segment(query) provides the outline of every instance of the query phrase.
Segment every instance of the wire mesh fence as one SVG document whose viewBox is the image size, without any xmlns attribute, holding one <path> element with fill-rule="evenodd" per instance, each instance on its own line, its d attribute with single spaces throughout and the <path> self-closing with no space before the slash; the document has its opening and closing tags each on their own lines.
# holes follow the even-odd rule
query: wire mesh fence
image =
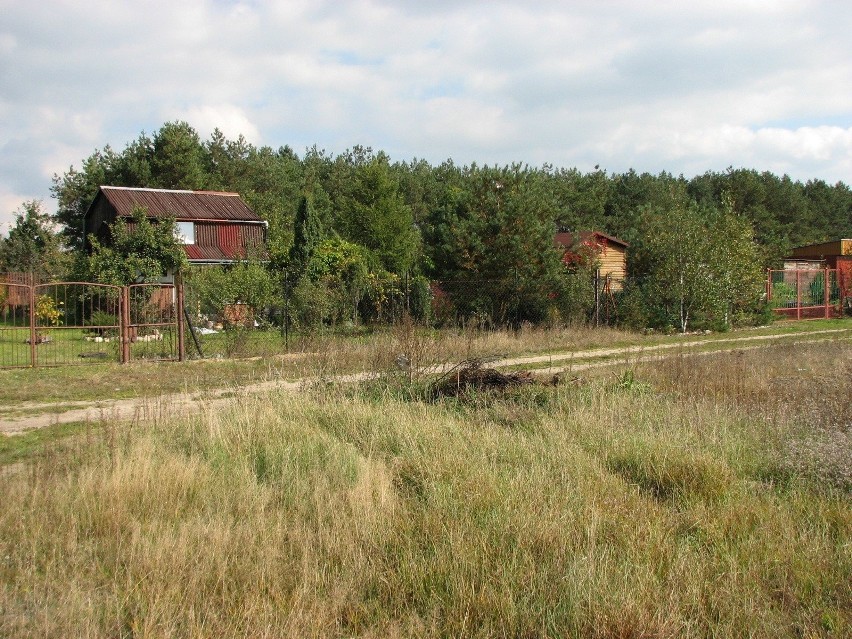
<svg viewBox="0 0 852 639">
<path fill-rule="evenodd" d="M 0 368 L 152 360 L 267 356 L 307 348 L 322 336 L 356 336 L 388 328 L 405 321 L 426 327 L 486 330 L 517 328 L 523 325 L 559 325 L 575 321 L 609 323 L 615 316 L 617 293 L 623 282 L 596 272 L 560 281 L 522 281 L 518 278 L 474 278 L 433 281 L 405 276 L 381 282 L 361 282 L 356 286 L 337 281 L 314 282 L 307 287 L 284 287 L 272 303 L 253 304 L 237 299 L 212 303 L 193 289 L 191 278 L 186 287 L 167 284 L 141 284 L 121 287 L 82 282 L 18 283 L 22 278 L 0 279 Z"/>
<path fill-rule="evenodd" d="M 307 286 L 283 288 L 279 301 L 257 306 L 241 301 L 211 303 L 187 280 L 185 318 L 191 328 L 186 343 L 188 357 L 221 358 L 262 356 L 309 348 L 322 336 L 354 336 L 388 328 L 405 321 L 425 327 L 488 330 L 515 328 L 525 325 L 559 325 L 578 321 L 605 324 L 615 320 L 618 295 L 624 284 L 623 279 L 592 272 L 554 286 L 552 282 L 522 282 L 517 278 L 474 278 L 430 281 L 423 278 L 402 278 L 382 286 L 348 286 L 338 281 L 317 282 Z"/>
</svg>

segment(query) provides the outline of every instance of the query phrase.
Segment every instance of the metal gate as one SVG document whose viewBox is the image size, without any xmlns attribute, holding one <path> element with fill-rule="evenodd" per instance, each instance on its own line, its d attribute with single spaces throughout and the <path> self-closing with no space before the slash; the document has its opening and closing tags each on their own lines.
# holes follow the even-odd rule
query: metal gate
<svg viewBox="0 0 852 639">
<path fill-rule="evenodd" d="M 122 306 L 124 313 L 122 323 L 125 328 L 124 333 L 122 361 L 127 362 L 134 360 L 183 360 L 183 327 L 179 311 L 182 307 L 182 288 L 167 284 L 138 284 L 125 287 L 123 291 L 124 302 Z"/>
<path fill-rule="evenodd" d="M 32 287 L 28 285 L 0 282 L 0 367 L 30 367 L 34 359 L 35 344 L 30 343 L 33 332 L 30 310 L 32 301 Z"/>
<path fill-rule="evenodd" d="M 178 310 L 183 307 L 183 287 L 164 284 L 143 284 L 124 287 L 82 282 L 63 282 L 34 285 L 5 283 L 0 280 L 0 368 L 73 365 L 101 362 L 129 362 L 133 360 L 175 360 L 184 358 L 183 327 Z"/>
<path fill-rule="evenodd" d="M 769 270 L 766 286 L 766 298 L 776 314 L 791 319 L 810 319 L 840 317 L 843 312 L 845 292 L 847 286 L 843 281 L 841 272 L 837 269 L 803 270 L 795 269 Z"/>
<path fill-rule="evenodd" d="M 32 286 L 31 314 L 34 329 L 30 338 L 32 345 L 32 366 L 74 365 L 107 361 L 120 361 L 120 329 L 121 287 L 81 282 L 60 282 Z"/>
</svg>

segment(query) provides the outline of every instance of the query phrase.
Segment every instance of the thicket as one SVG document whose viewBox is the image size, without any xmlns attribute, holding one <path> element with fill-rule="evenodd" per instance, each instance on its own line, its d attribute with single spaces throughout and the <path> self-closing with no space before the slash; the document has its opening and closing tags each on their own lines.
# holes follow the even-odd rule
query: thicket
<svg viewBox="0 0 852 639">
<path fill-rule="evenodd" d="M 732 168 L 688 178 L 669 174 L 585 172 L 550 166 L 459 166 L 448 160 L 436 166 L 422 159 L 394 162 L 383 152 L 357 146 L 335 156 L 314 146 L 300 156 L 289 147 L 256 147 L 241 137 L 230 141 L 218 130 L 206 141 L 186 122 L 169 122 L 153 135 L 143 133 L 120 152 L 105 146 L 53 181 L 52 192 L 59 205 L 55 218 L 70 249 L 83 246 L 83 217 L 100 184 L 237 191 L 269 224 L 267 267 L 280 301 L 288 300 L 293 321 L 307 325 L 388 318 L 388 306 L 411 308 L 414 296 L 422 317 L 440 321 L 472 321 L 516 326 L 524 322 L 566 322 L 590 317 L 592 268 L 567 270 L 551 243 L 554 230 L 599 230 L 629 242 L 629 281 L 617 319 L 626 324 L 668 326 L 683 330 L 694 324 L 721 327 L 762 317 L 755 274 L 778 261 L 792 246 L 852 235 L 852 193 L 846 184 L 811 180 L 804 183 L 766 172 Z"/>
</svg>

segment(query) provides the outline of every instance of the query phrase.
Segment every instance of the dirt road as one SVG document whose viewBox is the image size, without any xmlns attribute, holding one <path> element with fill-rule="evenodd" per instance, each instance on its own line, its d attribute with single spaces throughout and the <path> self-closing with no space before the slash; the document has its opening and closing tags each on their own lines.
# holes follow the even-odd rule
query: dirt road
<svg viewBox="0 0 852 639">
<path fill-rule="evenodd" d="M 802 333 L 762 336 L 740 336 L 723 339 L 717 337 L 670 343 L 653 346 L 631 346 L 615 348 L 605 348 L 508 358 L 490 363 L 492 367 L 536 366 L 535 373 L 553 374 L 567 370 L 579 371 L 597 367 L 625 365 L 685 353 L 696 355 L 764 347 L 782 343 L 799 343 L 821 340 L 832 334 L 852 334 L 852 329 L 831 329 Z M 187 414 L 225 404 L 235 393 L 234 387 L 193 393 L 168 394 L 160 396 L 90 402 L 51 404 L 26 403 L 15 407 L 24 415 L 0 418 L 0 434 L 14 435 L 56 424 L 79 422 L 120 421 L 149 418 L 164 414 Z M 319 380 L 305 379 L 298 381 L 273 380 L 239 387 L 239 393 L 254 394 L 275 391 L 296 392 Z M 338 376 L 323 380 L 336 383 L 351 383 L 375 377 L 377 373 L 366 372 Z M 433 370 L 438 373 L 453 366 L 448 364 Z M 537 366 L 546 363 L 548 367 Z"/>
</svg>

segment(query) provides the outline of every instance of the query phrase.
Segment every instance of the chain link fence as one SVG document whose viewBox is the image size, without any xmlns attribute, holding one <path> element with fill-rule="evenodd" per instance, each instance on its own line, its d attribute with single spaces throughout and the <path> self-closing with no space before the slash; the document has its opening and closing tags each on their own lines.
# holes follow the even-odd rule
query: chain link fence
<svg viewBox="0 0 852 639">
<path fill-rule="evenodd" d="M 319 337 L 333 335 L 355 336 L 389 328 L 405 320 L 425 327 L 488 330 L 515 328 L 528 324 L 557 326 L 575 322 L 607 324 L 615 321 L 618 296 L 624 285 L 624 280 L 595 272 L 585 273 L 556 282 L 525 282 L 516 277 L 500 278 L 471 278 L 431 281 L 423 277 L 404 276 L 380 282 L 370 281 L 348 284 L 335 280 L 306 283 L 291 287 L 283 286 L 275 302 L 255 305 L 239 299 L 216 299 L 193 287 L 193 280 L 187 277 L 185 319 L 192 328 L 187 344 L 187 357 L 222 358 L 264 356 L 307 348 Z"/>
</svg>

